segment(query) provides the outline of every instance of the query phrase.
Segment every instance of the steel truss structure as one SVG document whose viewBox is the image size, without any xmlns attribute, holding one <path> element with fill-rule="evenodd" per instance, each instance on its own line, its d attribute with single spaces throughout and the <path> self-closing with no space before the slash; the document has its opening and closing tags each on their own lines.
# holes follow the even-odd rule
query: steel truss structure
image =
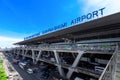
<svg viewBox="0 0 120 80">
<path fill-rule="evenodd" d="M 72 27 L 68 28 L 58 31 L 51 33 L 27 40 L 16 43 L 15 44 L 20 46 L 13 49 L 12 52 L 15 56 L 15 57 L 19 57 L 22 56 L 22 59 L 25 59 L 26 57 L 31 58 L 33 63 L 36 64 L 40 61 L 43 62 L 56 66 L 59 72 L 59 73 L 64 79 L 73 80 L 76 78 L 74 77 L 80 77 L 86 80 L 120 80 L 120 75 L 119 77 L 120 71 L 120 13 L 118 13 L 98 19 L 94 20 L 81 24 L 76 25 Z"/>
</svg>

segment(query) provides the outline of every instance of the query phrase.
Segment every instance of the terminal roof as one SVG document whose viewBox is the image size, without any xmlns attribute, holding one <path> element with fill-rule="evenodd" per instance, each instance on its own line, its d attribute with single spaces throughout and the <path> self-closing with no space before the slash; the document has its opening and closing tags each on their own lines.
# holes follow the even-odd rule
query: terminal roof
<svg viewBox="0 0 120 80">
<path fill-rule="evenodd" d="M 26 40 L 16 43 L 14 44 L 21 45 L 35 45 L 45 43 L 56 43 L 60 42 L 71 41 L 71 42 L 73 41 L 77 42 L 78 41 L 92 39 L 96 39 L 107 38 L 120 37 L 120 12 L 118 13 L 107 16 L 97 19 L 86 22 L 81 24 L 75 25 L 71 27 L 67 28 L 54 32 L 44 35 L 30 39 Z"/>
</svg>

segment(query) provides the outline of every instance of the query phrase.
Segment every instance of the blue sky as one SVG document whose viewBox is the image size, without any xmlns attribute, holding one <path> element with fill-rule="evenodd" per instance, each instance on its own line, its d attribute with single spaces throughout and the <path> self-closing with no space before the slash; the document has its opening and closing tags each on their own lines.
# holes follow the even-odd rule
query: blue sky
<svg viewBox="0 0 120 80">
<path fill-rule="evenodd" d="M 10 47 L 12 46 L 12 43 L 23 40 L 23 38 L 38 32 L 40 32 L 56 25 L 58 25 L 64 22 L 68 22 L 71 20 L 84 14 L 95 10 L 104 7 L 106 7 L 106 11 L 105 15 L 111 14 L 113 13 L 120 12 L 120 4 L 119 6 L 120 1 L 118 0 L 0 0 L 0 47 Z M 11 40 L 11 42 L 9 41 L 7 40 Z M 9 46 L 8 45 L 9 43 Z"/>
<path fill-rule="evenodd" d="M 67 21 L 76 17 L 79 16 L 79 12 L 80 8 L 78 2 L 74 0 L 68 1 L 70 0 L 60 0 L 62 1 L 56 0 L 23 0 L 0 0 L 0 33 L 1 31 L 0 35 L 9 36 L 10 38 L 12 34 L 13 37 L 17 37 L 18 35 L 22 38 L 23 37 L 34 33 L 39 32 L 55 25 L 57 25 L 64 22 L 65 21 Z M 81 2 L 81 9 L 83 5 Z M 6 33 L 11 33 L 9 34 L 4 34 Z M 73 13 L 74 11 L 74 15 Z"/>
</svg>

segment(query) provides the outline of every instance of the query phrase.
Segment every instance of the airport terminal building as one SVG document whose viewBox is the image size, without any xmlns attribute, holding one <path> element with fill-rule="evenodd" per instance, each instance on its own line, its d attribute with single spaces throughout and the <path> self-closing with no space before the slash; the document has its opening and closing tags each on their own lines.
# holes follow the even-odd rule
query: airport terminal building
<svg viewBox="0 0 120 80">
<path fill-rule="evenodd" d="M 28 58 L 31 59 L 34 64 L 39 64 L 43 63 L 46 65 L 50 65 L 48 66 L 53 68 L 51 69 L 56 69 L 56 73 L 54 71 L 54 74 L 59 74 L 57 76 L 53 75 L 54 78 L 50 79 L 53 80 L 60 80 L 59 77 L 62 80 L 120 80 L 120 13 L 116 13 L 111 15 L 100 18 L 93 20 L 80 24 L 75 25 L 64 29 L 60 30 L 47 34 L 32 38 L 16 43 L 15 44 L 15 45 L 19 45 L 19 47 L 14 48 L 12 52 L 13 53 L 15 57 L 22 57 L 20 58 L 24 59 Z M 97 15 L 97 12 L 94 12 L 95 15 Z M 90 14 L 88 15 L 89 17 L 87 18 L 90 18 Z M 102 13 L 102 8 L 101 10 L 101 15 Z M 80 17 L 79 20 L 81 19 Z"/>
</svg>

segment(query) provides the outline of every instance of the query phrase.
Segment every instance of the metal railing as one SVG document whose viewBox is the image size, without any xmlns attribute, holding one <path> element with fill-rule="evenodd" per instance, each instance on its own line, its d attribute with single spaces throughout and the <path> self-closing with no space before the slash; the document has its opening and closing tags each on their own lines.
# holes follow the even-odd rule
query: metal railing
<svg viewBox="0 0 120 80">
<path fill-rule="evenodd" d="M 41 49 L 54 50 L 82 50 L 86 51 L 89 50 L 87 51 L 91 50 L 102 51 L 114 51 L 115 49 L 116 44 L 114 43 L 101 43 L 97 44 L 54 44 L 48 45 L 50 44 L 45 44 L 34 46 L 27 46 L 23 48 L 27 48 L 36 49 L 40 49 L 43 50 Z"/>
</svg>

